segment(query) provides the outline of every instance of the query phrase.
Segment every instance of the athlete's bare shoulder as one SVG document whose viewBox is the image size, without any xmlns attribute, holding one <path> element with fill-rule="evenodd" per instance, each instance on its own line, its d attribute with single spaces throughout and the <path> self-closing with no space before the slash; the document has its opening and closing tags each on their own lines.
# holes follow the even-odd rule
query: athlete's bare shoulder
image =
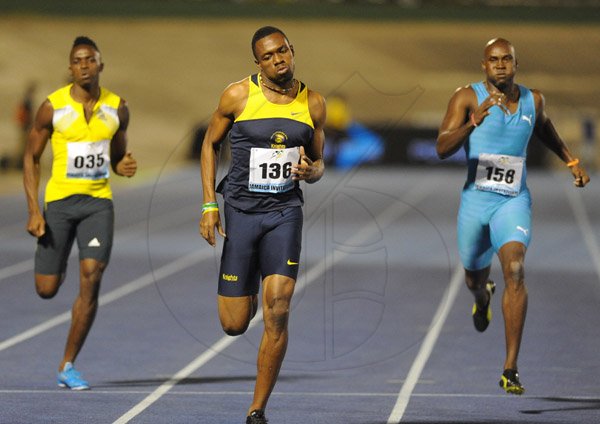
<svg viewBox="0 0 600 424">
<path fill-rule="evenodd" d="M 309 89 L 307 94 L 308 98 L 308 105 L 310 114 L 312 119 L 315 124 L 320 125 L 324 124 L 326 115 L 326 103 L 324 97 L 319 93 L 315 91 Z"/>
<path fill-rule="evenodd" d="M 248 99 L 249 87 L 249 82 L 247 77 L 245 79 L 232 83 L 227 86 L 222 94 L 219 104 L 219 110 L 224 115 L 238 116 L 243 110 Z"/>
<path fill-rule="evenodd" d="M 467 84 L 467 85 L 459 87 L 455 90 L 454 95 L 455 96 L 463 97 L 468 98 L 476 98 L 476 94 L 475 90 L 472 86 L 471 84 Z"/>
<path fill-rule="evenodd" d="M 541 91 L 537 89 L 530 89 L 532 94 L 537 118 L 536 122 L 542 122 L 545 118 L 545 98 Z M 543 117 L 542 121 L 539 120 L 540 116 Z"/>
<path fill-rule="evenodd" d="M 453 94 L 450 100 L 450 104 L 465 108 L 470 109 L 477 106 L 477 96 L 473 87 L 469 84 L 464 86 L 458 87 Z"/>
</svg>

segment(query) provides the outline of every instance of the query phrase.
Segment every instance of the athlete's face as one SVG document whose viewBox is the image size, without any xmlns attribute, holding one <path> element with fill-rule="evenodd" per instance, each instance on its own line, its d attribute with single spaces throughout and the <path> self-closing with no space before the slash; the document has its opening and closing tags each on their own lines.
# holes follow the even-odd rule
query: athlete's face
<svg viewBox="0 0 600 424">
<path fill-rule="evenodd" d="M 258 40 L 255 45 L 256 63 L 265 76 L 271 80 L 277 82 L 286 82 L 293 78 L 295 67 L 293 47 L 289 43 L 285 37 L 280 33 L 274 33 Z"/>
<path fill-rule="evenodd" d="M 484 58 L 482 61 L 482 68 L 486 75 L 487 81 L 500 88 L 513 81 L 517 68 L 517 63 L 513 46 L 505 42 L 500 41 L 487 47 L 484 53 Z"/>
<path fill-rule="evenodd" d="M 99 75 L 103 68 L 103 65 L 101 61 L 100 53 L 90 46 L 86 45 L 80 45 L 74 47 L 71 52 L 69 69 L 74 83 L 84 88 L 99 84 Z"/>
</svg>

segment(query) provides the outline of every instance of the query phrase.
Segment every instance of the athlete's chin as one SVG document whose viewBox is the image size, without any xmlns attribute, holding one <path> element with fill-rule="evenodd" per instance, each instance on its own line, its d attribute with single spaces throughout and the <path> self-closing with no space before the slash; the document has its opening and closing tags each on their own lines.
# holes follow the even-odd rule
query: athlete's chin
<svg viewBox="0 0 600 424">
<path fill-rule="evenodd" d="M 293 78 L 293 72 L 290 68 L 286 68 L 277 71 L 277 76 L 275 80 L 276 82 L 283 83 L 291 81 Z"/>
</svg>

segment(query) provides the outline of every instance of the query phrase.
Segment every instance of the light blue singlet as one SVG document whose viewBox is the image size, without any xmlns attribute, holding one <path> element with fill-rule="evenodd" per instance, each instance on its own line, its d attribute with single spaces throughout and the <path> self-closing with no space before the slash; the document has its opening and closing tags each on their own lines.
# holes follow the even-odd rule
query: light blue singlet
<svg viewBox="0 0 600 424">
<path fill-rule="evenodd" d="M 458 217 L 458 245 L 460 257 L 464 267 L 469 270 L 480 270 L 490 265 L 494 251 L 498 252 L 503 245 L 511 241 L 518 241 L 528 246 L 531 239 L 531 199 L 526 183 L 526 151 L 536 121 L 535 104 L 531 91 L 522 85 L 518 85 L 520 92 L 519 104 L 515 113 L 507 114 L 498 106 L 494 106 L 489 109 L 490 114 L 472 132 L 464 146 L 468 162 L 468 171 L 467 180 L 463 189 Z M 489 95 L 484 83 L 480 82 L 471 85 L 477 96 L 478 104 L 482 103 Z"/>
</svg>

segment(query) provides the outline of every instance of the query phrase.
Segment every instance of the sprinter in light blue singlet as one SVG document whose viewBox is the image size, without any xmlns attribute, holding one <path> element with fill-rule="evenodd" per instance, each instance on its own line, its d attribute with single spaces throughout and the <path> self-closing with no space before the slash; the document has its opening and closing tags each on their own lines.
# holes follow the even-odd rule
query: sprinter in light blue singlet
<svg viewBox="0 0 600 424">
<path fill-rule="evenodd" d="M 496 38 L 487 43 L 481 65 L 486 77 L 484 81 L 459 88 L 450 100 L 446 114 L 440 128 L 436 147 L 439 157 L 445 159 L 464 146 L 468 161 L 467 179 L 462 192 L 458 221 L 458 244 L 460 257 L 464 267 L 466 283 L 476 299 L 472 311 L 475 328 L 482 333 L 488 326 L 492 317 L 490 302 L 496 286 L 489 278 L 494 251 L 498 256 L 502 268 L 505 285 L 502 305 L 506 332 L 506 354 L 500 386 L 508 393 L 521 395 L 525 390 L 519 379 L 517 362 L 527 307 L 527 291 L 524 280 L 524 261 L 526 251 L 531 239 L 531 198 L 526 183 L 526 150 L 533 133 L 570 168 L 576 187 L 583 187 L 590 181 L 587 173 L 560 138 L 544 111 L 544 98 L 541 92 L 514 83 L 517 65 L 514 47 L 506 39 Z"/>
<path fill-rule="evenodd" d="M 520 242 L 527 247 L 531 238 L 531 200 L 526 183 L 526 169 L 525 160 L 528 143 L 532 134 L 535 120 L 535 107 L 532 93 L 525 86 L 517 85 L 520 94 L 516 112 L 508 113 L 497 105 L 489 109 L 490 114 L 473 130 L 464 146 L 467 154 L 468 164 L 467 180 L 463 191 L 458 220 L 458 241 L 460 257 L 465 268 L 472 271 L 483 269 L 491 264 L 494 251 L 498 252 L 502 246 L 511 241 Z M 471 85 L 477 96 L 478 105 L 480 105 L 490 96 L 483 81 Z"/>
</svg>

